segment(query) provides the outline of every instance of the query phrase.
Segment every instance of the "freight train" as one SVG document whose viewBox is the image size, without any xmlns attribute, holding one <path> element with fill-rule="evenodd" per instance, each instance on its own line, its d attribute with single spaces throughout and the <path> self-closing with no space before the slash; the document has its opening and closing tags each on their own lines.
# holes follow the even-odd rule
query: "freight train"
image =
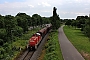
<svg viewBox="0 0 90 60">
<path fill-rule="evenodd" d="M 27 46 L 28 49 L 31 50 L 35 50 L 39 47 L 38 46 L 45 35 L 48 33 L 52 26 L 50 23 L 49 25 L 48 25 L 40 30 L 34 34 L 33 35 L 29 40 L 29 42 Z"/>
</svg>

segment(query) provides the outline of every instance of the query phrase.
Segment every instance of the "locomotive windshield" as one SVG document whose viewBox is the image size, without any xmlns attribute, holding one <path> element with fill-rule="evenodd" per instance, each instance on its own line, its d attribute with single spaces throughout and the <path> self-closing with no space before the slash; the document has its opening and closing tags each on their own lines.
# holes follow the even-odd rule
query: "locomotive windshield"
<svg viewBox="0 0 90 60">
<path fill-rule="evenodd" d="M 38 35 L 42 35 L 40 33 L 36 33 Z"/>
</svg>

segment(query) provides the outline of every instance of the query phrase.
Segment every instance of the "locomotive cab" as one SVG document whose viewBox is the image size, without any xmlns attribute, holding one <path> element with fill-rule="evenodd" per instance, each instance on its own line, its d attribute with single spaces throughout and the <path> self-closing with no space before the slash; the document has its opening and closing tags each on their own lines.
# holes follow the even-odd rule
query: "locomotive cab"
<svg viewBox="0 0 90 60">
<path fill-rule="evenodd" d="M 42 38 L 40 33 L 37 33 L 35 34 L 30 38 L 29 43 L 29 49 L 32 49 L 30 50 L 35 49 L 36 50 L 38 45 L 39 45 L 40 42 Z"/>
</svg>

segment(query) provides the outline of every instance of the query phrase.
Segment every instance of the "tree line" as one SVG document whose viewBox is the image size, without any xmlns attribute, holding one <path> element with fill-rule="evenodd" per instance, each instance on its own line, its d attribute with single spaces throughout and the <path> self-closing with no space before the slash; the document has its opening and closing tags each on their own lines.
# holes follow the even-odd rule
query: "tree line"
<svg viewBox="0 0 90 60">
<path fill-rule="evenodd" d="M 33 14 L 32 17 L 28 15 L 25 13 L 19 13 L 15 16 L 8 15 L 4 16 L 0 15 L 0 45 L 1 47 L 4 43 L 9 42 L 12 40 L 12 34 L 14 37 L 18 37 L 23 36 L 21 35 L 28 31 L 28 29 L 31 25 L 33 27 L 36 26 L 40 26 L 38 25 L 43 26 L 41 25 L 50 23 L 50 18 L 48 17 L 41 17 L 41 16 L 37 14 Z"/>
<path fill-rule="evenodd" d="M 53 16 L 49 17 L 41 17 L 41 16 L 37 14 L 33 14 L 31 18 L 31 16 L 26 14 L 27 13 L 19 13 L 15 16 L 10 15 L 6 15 L 4 16 L 0 15 L 0 43 L 1 47 L 3 44 L 12 40 L 12 36 L 17 37 L 23 36 L 21 35 L 26 32 L 27 32 L 29 27 L 32 26 L 32 27 L 37 26 L 42 26 L 44 24 L 50 24 L 51 23 L 52 24 L 52 28 L 54 29 L 58 29 L 60 26 L 60 20 L 61 22 L 59 15 L 58 16 L 56 11 L 57 9 L 55 6 L 53 9 Z"/>
<path fill-rule="evenodd" d="M 31 18 L 31 16 L 26 14 L 27 13 L 19 13 L 15 16 L 10 15 L 6 15 L 4 16 L 0 15 L 0 45 L 1 47 L 4 43 L 9 42 L 12 40 L 12 36 L 17 37 L 23 36 L 21 35 L 28 31 L 28 29 L 31 25 L 32 27 L 37 26 L 41 26 L 45 24 L 50 24 L 51 23 L 52 24 L 52 28 L 54 29 L 58 29 L 60 26 L 60 20 L 61 22 L 59 15 L 57 15 L 56 10 L 57 10 L 55 6 L 53 9 L 53 16 L 49 17 L 41 17 L 41 16 L 37 14 L 33 14 Z"/>
<path fill-rule="evenodd" d="M 77 18 L 75 19 L 66 19 L 64 20 L 65 24 L 66 25 L 71 26 L 76 28 L 80 28 L 83 33 L 88 37 L 90 38 L 90 17 L 86 16 L 77 16 Z"/>
</svg>

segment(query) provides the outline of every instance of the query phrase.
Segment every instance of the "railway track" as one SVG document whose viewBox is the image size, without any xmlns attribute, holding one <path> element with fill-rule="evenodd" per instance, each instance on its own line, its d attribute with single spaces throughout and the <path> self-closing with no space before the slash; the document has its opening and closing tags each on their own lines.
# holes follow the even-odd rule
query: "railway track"
<svg viewBox="0 0 90 60">
<path fill-rule="evenodd" d="M 42 49 L 43 45 L 44 47 L 45 41 L 46 41 L 49 34 L 48 32 L 42 40 L 36 51 L 31 51 L 27 50 L 20 56 L 16 59 L 14 60 L 38 60 L 36 59 L 40 56 Z"/>
<path fill-rule="evenodd" d="M 35 51 L 31 51 L 27 50 L 23 53 L 24 54 L 16 59 L 17 60 L 30 60 L 30 59 Z"/>
<path fill-rule="evenodd" d="M 26 56 L 21 60 L 30 60 L 30 59 L 32 56 L 34 52 L 35 51 L 31 51 L 27 53 Z"/>
</svg>

